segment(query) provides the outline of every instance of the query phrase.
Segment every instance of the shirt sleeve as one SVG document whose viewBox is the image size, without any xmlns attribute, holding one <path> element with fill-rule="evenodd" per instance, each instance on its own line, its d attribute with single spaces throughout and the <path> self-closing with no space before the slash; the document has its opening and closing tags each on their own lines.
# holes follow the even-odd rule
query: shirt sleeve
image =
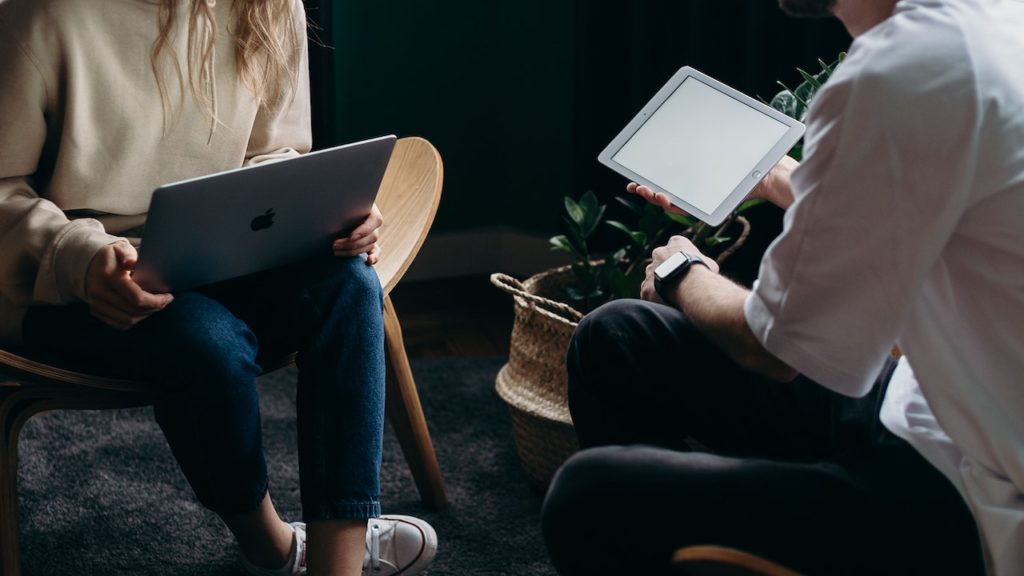
<svg viewBox="0 0 1024 576">
<path fill-rule="evenodd" d="M 940 264 L 939 257 L 967 204 L 974 163 L 971 142 L 975 142 L 977 109 L 973 82 L 937 66 L 920 65 L 914 58 L 899 53 L 873 56 L 858 57 L 852 54 L 813 101 L 803 163 L 791 176 L 795 202 L 786 213 L 783 232 L 763 258 L 759 278 L 745 304 L 746 321 L 766 349 L 811 379 L 840 393 L 853 396 L 866 394 L 897 337 L 927 273 Z"/>
<path fill-rule="evenodd" d="M 280 96 L 267 106 L 261 106 L 256 116 L 246 151 L 245 165 L 252 165 L 294 157 L 309 151 L 312 147 L 308 51 L 305 26 L 306 19 L 302 1 L 294 1 L 292 23 L 297 29 L 297 42 L 293 54 L 293 64 L 296 68 L 295 83 L 285 82 Z"/>
<path fill-rule="evenodd" d="M 101 224 L 91 219 L 69 220 L 60 208 L 40 195 L 35 188 L 44 148 L 48 146 L 48 99 L 53 97 L 54 82 L 40 62 L 19 40 L 21 27 L 17 26 L 10 11 L 0 7 L 0 247 L 0 291 L 6 299 L 23 306 L 32 303 L 61 304 L 83 299 L 85 274 L 91 259 L 101 247 L 117 240 L 105 233 Z"/>
</svg>

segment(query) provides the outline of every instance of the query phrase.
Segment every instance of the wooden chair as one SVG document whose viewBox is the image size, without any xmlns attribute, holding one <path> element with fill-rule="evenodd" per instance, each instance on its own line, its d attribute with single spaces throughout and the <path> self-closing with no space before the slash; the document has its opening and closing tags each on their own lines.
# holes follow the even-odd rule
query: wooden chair
<svg viewBox="0 0 1024 576">
<path fill-rule="evenodd" d="M 672 561 L 673 573 L 682 576 L 800 576 L 799 574 L 758 556 L 732 548 L 709 545 L 696 545 L 677 549 L 673 555 Z"/>
<path fill-rule="evenodd" d="M 380 239 L 381 259 L 375 267 L 384 290 L 384 322 L 387 363 L 387 413 L 411 469 L 422 500 L 427 507 L 435 510 L 447 507 L 447 498 L 403 342 L 401 328 L 389 294 L 408 268 L 423 243 L 439 205 L 443 173 L 441 158 L 430 142 L 420 138 L 398 139 L 376 201 L 385 217 Z M 133 407 L 151 404 L 153 397 L 146 383 L 92 376 L 39 363 L 0 348 L 0 576 L 20 576 L 19 529 L 17 515 L 17 443 L 20 430 L 29 418 L 41 412 L 60 409 L 99 409 Z M 289 358 L 276 368 L 291 363 Z"/>
</svg>

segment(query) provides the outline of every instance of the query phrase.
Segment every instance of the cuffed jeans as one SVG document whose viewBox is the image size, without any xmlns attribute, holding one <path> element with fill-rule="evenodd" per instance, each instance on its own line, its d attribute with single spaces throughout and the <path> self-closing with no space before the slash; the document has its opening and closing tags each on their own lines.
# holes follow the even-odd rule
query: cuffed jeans
<svg viewBox="0 0 1024 576">
<path fill-rule="evenodd" d="M 154 413 L 180 466 L 202 504 L 223 516 L 255 511 L 268 490 L 268 474 L 262 446 L 260 414 L 255 379 L 262 373 L 261 362 L 276 360 L 298 350 L 297 416 L 302 507 L 305 521 L 363 519 L 380 515 L 379 480 L 384 414 L 384 362 L 381 288 L 375 272 L 363 257 L 345 258 L 327 257 L 178 294 L 170 305 L 125 332 L 114 329 L 93 318 L 84 304 L 30 309 L 23 324 L 26 354 L 71 369 L 152 382 L 159 394 Z"/>
<path fill-rule="evenodd" d="M 872 393 L 860 400 L 835 394 L 803 377 L 789 383 L 774 382 L 742 370 L 712 344 L 676 309 L 644 301 L 618 300 L 597 310 L 580 322 L 568 353 L 570 408 L 582 450 L 563 466 L 551 484 L 542 512 L 543 532 L 552 561 L 562 575 L 667 574 L 673 550 L 688 545 L 712 544 L 743 549 L 810 575 L 931 574 L 983 575 L 984 571 L 977 530 L 970 512 L 952 484 L 909 445 L 882 427 L 877 415 L 892 366 L 884 372 Z"/>
</svg>

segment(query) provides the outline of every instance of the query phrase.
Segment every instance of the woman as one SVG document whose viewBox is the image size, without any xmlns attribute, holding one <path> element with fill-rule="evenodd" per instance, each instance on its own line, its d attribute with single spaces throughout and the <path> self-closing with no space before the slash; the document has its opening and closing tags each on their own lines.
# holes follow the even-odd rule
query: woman
<svg viewBox="0 0 1024 576">
<path fill-rule="evenodd" d="M 151 192 L 160 184 L 247 165 L 296 156 L 310 149 L 309 96 L 303 10 L 300 0 L 0 0 L 0 339 L 21 345 L 26 354 L 73 368 L 152 381 L 163 388 L 154 414 L 200 502 L 217 513 L 237 538 L 248 574 L 305 574 L 338 574 L 359 574 L 365 559 L 382 573 L 417 574 L 432 559 L 437 539 L 427 523 L 409 517 L 379 517 L 379 475 L 383 414 L 383 339 L 380 284 L 370 265 L 377 261 L 381 215 L 376 208 L 349 236 L 332 241 L 332 256 L 175 295 L 147 293 L 130 278 Z M 298 416 L 302 506 L 307 525 L 281 521 L 272 503 L 260 436 L 260 418 L 254 382 L 262 361 L 299 349 Z"/>
</svg>

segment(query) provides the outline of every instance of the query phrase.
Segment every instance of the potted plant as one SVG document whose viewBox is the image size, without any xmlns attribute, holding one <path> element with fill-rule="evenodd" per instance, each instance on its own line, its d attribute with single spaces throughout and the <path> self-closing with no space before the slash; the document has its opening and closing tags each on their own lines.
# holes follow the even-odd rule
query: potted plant
<svg viewBox="0 0 1024 576">
<path fill-rule="evenodd" d="M 543 491 L 560 464 L 578 448 L 566 402 L 565 352 L 575 327 L 587 312 L 612 299 L 637 296 L 653 249 L 666 243 L 670 235 L 686 234 L 700 250 L 722 262 L 744 243 L 751 230 L 746 214 L 763 201 L 753 199 L 740 205 L 720 226 L 713 227 L 690 217 L 672 213 L 633 197 L 614 196 L 621 219 L 608 219 L 608 207 L 590 190 L 577 199 L 565 197 L 565 233 L 549 238 L 552 249 L 569 253 L 573 259 L 569 265 L 539 273 L 523 281 L 498 273 L 491 275 L 491 283 L 514 296 L 514 319 L 509 359 L 496 378 L 497 393 L 509 405 L 517 448 L 532 486 Z M 813 74 L 797 69 L 804 81 L 792 90 L 780 82 L 782 89 L 768 104 L 787 115 L 802 120 L 814 95 L 846 55 L 842 54 L 832 65 L 819 60 L 820 70 Z M 614 239 L 610 249 L 597 250 L 596 236 Z M 789 154 L 799 160 L 803 151 L 799 142 Z"/>
</svg>

